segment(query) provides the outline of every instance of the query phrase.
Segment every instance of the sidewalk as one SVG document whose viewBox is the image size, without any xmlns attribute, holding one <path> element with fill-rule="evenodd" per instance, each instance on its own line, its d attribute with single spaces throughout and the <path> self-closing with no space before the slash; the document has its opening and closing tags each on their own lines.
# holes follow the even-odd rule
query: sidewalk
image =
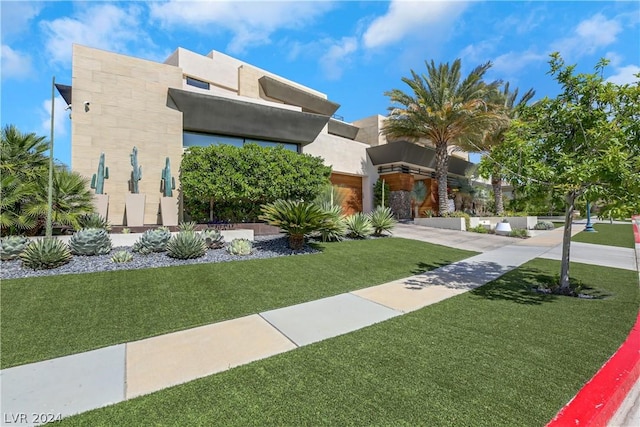
<svg viewBox="0 0 640 427">
<path fill-rule="evenodd" d="M 485 244 L 483 253 L 429 272 L 384 284 L 297 305 L 255 314 L 241 318 L 50 360 L 10 368 L 0 371 L 2 403 L 2 425 L 34 425 L 32 414 L 41 413 L 64 417 L 122 401 L 288 351 L 315 342 L 350 332 L 429 305 L 476 288 L 537 257 L 554 258 L 562 238 L 562 229 L 556 229 L 526 240 L 495 236 L 483 243 L 473 234 L 446 230 L 442 233 L 416 226 L 401 225 L 396 235 L 453 246 L 476 250 Z M 614 257 L 602 257 L 612 248 L 595 245 L 572 245 L 572 257 L 619 268 L 636 269 L 635 256 L 632 249 L 624 250 Z M 583 227 L 574 227 L 574 235 Z"/>
</svg>

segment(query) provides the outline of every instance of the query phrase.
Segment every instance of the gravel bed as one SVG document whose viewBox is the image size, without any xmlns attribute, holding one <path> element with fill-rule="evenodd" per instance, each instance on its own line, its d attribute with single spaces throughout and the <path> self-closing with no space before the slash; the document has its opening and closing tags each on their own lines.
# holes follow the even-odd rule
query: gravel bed
<svg viewBox="0 0 640 427">
<path fill-rule="evenodd" d="M 115 263 L 110 260 L 116 251 L 123 250 L 131 251 L 131 247 L 114 247 L 109 255 L 89 256 L 74 256 L 70 262 L 58 268 L 49 270 L 34 270 L 23 268 L 20 260 L 4 261 L 0 263 L 0 279 L 7 279 L 49 276 L 64 274 L 75 274 L 106 271 L 127 270 L 207 263 L 223 262 L 239 260 L 260 259 L 316 253 L 320 251 L 306 245 L 302 251 L 294 251 L 289 249 L 286 237 L 279 236 L 256 236 L 254 241 L 252 254 L 245 256 L 230 255 L 225 248 L 213 250 L 208 250 L 204 256 L 196 259 L 182 260 L 171 258 L 164 253 L 154 253 L 147 255 L 141 255 L 133 252 L 133 261 L 125 263 Z"/>
</svg>

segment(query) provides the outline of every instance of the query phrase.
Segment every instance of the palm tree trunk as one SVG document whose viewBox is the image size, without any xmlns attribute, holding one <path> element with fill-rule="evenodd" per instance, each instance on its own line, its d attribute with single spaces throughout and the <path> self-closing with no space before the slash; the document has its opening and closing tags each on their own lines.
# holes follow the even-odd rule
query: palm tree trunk
<svg viewBox="0 0 640 427">
<path fill-rule="evenodd" d="M 494 194 L 495 208 L 495 212 L 497 216 L 501 216 L 504 211 L 503 201 L 502 186 L 502 179 L 500 175 L 492 174 L 491 182 Z"/>
<path fill-rule="evenodd" d="M 567 204 L 565 214 L 564 234 L 563 235 L 561 266 L 560 281 L 560 287 L 559 292 L 563 294 L 570 294 L 570 276 L 569 272 L 570 262 L 570 253 L 571 233 L 573 213 L 575 208 L 575 203 L 576 195 L 573 191 L 566 195 L 566 202 Z"/>
<path fill-rule="evenodd" d="M 447 193 L 447 180 L 449 156 L 447 152 L 447 145 L 446 141 L 438 141 L 436 144 L 436 153 L 435 157 L 436 163 L 436 177 L 438 184 L 438 207 L 440 216 L 442 216 L 448 212 Z"/>
</svg>

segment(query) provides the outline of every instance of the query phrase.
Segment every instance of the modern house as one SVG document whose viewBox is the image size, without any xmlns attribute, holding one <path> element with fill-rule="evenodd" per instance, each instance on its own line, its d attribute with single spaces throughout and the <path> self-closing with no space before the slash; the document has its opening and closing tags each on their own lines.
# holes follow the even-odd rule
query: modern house
<svg viewBox="0 0 640 427">
<path fill-rule="evenodd" d="M 321 157 L 332 169 L 331 181 L 347 195 L 346 211 L 370 211 L 373 207 L 373 186 L 380 176 L 390 185 L 393 208 L 400 217 L 411 217 L 411 207 L 408 195 L 416 180 L 424 180 L 433 193 L 438 192 L 434 177 L 434 149 L 402 141 L 388 141 L 381 132 L 385 117 L 376 115 L 349 123 L 333 118 L 340 105 L 322 93 L 213 50 L 205 56 L 178 47 L 163 64 L 82 46 L 73 45 L 72 86 L 57 85 L 60 93 L 72 109 L 71 168 L 89 178 L 96 173 L 101 153 L 105 153 L 105 165 L 109 167 L 109 179 L 104 182 L 104 190 L 109 196 L 108 220 L 116 226 L 125 222 L 125 202 L 131 170 L 130 154 L 134 145 L 138 151 L 138 162 L 144 169 L 139 191 L 146 194 L 144 224 L 159 224 L 160 175 L 168 157 L 179 189 L 179 167 L 183 151 L 191 146 L 256 143 L 263 146 L 283 145 L 288 149 Z M 451 184 L 455 185 L 457 177 L 463 176 L 469 164 L 467 154 L 458 152 L 452 155 L 450 163 Z M 437 197 L 428 197 L 422 207 L 436 209 Z"/>
</svg>

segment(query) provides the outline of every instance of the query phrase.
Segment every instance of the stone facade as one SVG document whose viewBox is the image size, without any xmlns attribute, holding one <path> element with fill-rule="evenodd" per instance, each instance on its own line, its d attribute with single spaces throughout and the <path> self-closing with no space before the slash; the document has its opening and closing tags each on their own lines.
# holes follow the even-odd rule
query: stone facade
<svg viewBox="0 0 640 427">
<path fill-rule="evenodd" d="M 402 191 L 391 191 L 389 197 L 389 206 L 393 213 L 396 218 L 401 219 L 412 219 L 411 204 L 411 193 L 408 191 Z"/>
</svg>

